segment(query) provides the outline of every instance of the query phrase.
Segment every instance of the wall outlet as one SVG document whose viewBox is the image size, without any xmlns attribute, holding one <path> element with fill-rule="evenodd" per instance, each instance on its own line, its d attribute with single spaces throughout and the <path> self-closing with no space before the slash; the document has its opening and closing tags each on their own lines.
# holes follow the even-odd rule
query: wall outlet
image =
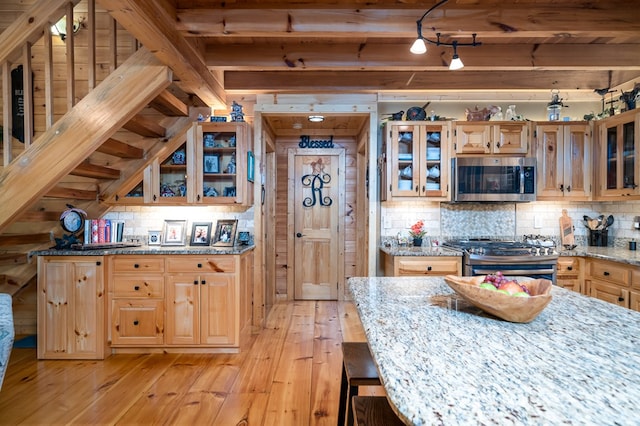
<svg viewBox="0 0 640 426">
<path fill-rule="evenodd" d="M 391 218 L 386 216 L 385 215 L 383 222 L 383 228 L 388 229 L 392 227 L 391 222 Z"/>
<path fill-rule="evenodd" d="M 534 215 L 534 227 L 535 229 L 539 229 L 543 227 L 542 219 L 540 216 L 536 215 L 535 217 Z"/>
</svg>

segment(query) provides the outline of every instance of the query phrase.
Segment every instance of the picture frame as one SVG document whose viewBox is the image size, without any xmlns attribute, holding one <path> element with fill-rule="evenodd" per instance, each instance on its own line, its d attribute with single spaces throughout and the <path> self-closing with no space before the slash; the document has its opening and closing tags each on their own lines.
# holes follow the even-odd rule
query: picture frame
<svg viewBox="0 0 640 426">
<path fill-rule="evenodd" d="M 162 246 L 184 246 L 186 243 L 186 220 L 165 220 L 163 229 L 162 240 Z"/>
<path fill-rule="evenodd" d="M 209 246 L 211 241 L 211 234 L 212 222 L 194 222 L 192 225 L 190 244 L 192 246 Z"/>
<path fill-rule="evenodd" d="M 220 173 L 220 160 L 218 155 L 212 154 L 205 154 L 203 158 L 203 169 L 205 173 Z"/>
<path fill-rule="evenodd" d="M 248 151 L 247 154 L 247 179 L 248 181 L 253 183 L 254 182 L 255 168 L 255 159 L 254 155 L 252 151 Z"/>
<path fill-rule="evenodd" d="M 160 230 L 152 230 L 148 231 L 148 243 L 146 243 L 150 246 L 155 245 L 161 245 L 162 241 L 162 231 Z"/>
<path fill-rule="evenodd" d="M 233 246 L 235 242 L 236 231 L 237 227 L 237 218 L 232 220 L 217 220 L 216 228 L 213 245 L 216 246 Z"/>
</svg>

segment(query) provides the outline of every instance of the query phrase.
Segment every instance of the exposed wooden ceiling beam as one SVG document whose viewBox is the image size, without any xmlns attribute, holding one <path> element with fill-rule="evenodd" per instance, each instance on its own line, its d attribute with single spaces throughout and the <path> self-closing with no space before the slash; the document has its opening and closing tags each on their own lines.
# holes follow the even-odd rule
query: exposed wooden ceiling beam
<svg viewBox="0 0 640 426">
<path fill-rule="evenodd" d="M 241 92 L 247 90 L 258 92 L 305 92 L 311 88 L 315 91 L 368 91 L 448 89 L 462 90 L 467 89 L 472 90 L 481 88 L 485 90 L 558 88 L 565 89 L 591 89 L 609 87 L 610 82 L 614 86 L 627 82 L 636 77 L 639 73 L 632 71 L 616 71 L 611 73 L 603 71 L 495 71 L 486 72 L 465 70 L 457 71 L 397 72 L 393 73 L 381 71 L 319 71 L 297 72 L 290 71 L 240 72 L 226 71 L 225 76 L 225 83 L 227 90 Z"/>
<path fill-rule="evenodd" d="M 208 66 L 228 70 L 279 70 L 294 69 L 312 71 L 339 67 L 343 70 L 384 70 L 389 71 L 416 70 L 441 70 L 448 66 L 454 51 L 450 47 L 429 46 L 425 55 L 414 55 L 409 52 L 410 44 L 402 42 L 395 44 L 373 40 L 366 43 L 339 43 L 327 44 L 296 42 L 281 44 L 267 43 L 253 44 L 248 55 L 246 45 L 240 44 L 209 45 L 205 59 Z M 640 44 L 616 45 L 615 50 L 611 45 L 583 44 L 562 44 L 544 45 L 528 44 L 486 45 L 475 47 L 462 47 L 457 50 L 465 64 L 465 69 L 514 70 L 562 70 L 573 69 L 596 70 L 640 70 Z"/>
<path fill-rule="evenodd" d="M 294 37 L 345 38 L 363 37 L 372 38 L 393 36 L 416 38 L 416 22 L 430 5 L 420 8 L 406 9 L 395 7 L 368 9 L 357 6 L 345 7 L 338 3 L 329 7 L 267 9 L 264 5 L 261 9 L 201 8 L 179 9 L 176 16 L 176 27 L 186 37 L 273 37 L 290 38 Z M 506 3 L 490 6 L 481 1 L 468 2 L 451 2 L 431 13 L 424 23 L 423 32 L 426 36 L 432 27 L 441 33 L 470 36 L 473 32 L 486 37 L 522 38 L 539 37 L 612 37 L 616 36 L 635 37 L 640 33 L 640 22 L 630 10 L 628 3 L 598 1 L 587 7 L 548 1 L 548 4 Z"/>
<path fill-rule="evenodd" d="M 226 96 L 223 85 L 207 68 L 202 58 L 193 44 L 187 41 L 175 28 L 176 11 L 166 0 L 99 0 L 100 5 L 105 9 L 129 32 L 158 57 L 161 61 L 172 69 L 183 86 L 189 86 L 191 93 L 194 93 L 209 105 L 217 108 L 226 107 Z"/>
</svg>

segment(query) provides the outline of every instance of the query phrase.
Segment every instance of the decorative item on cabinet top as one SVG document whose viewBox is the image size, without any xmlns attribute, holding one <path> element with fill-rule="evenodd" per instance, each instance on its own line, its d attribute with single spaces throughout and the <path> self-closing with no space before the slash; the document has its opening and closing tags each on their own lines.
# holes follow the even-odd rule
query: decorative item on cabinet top
<svg viewBox="0 0 640 426">
<path fill-rule="evenodd" d="M 216 246 L 230 246 L 230 247 L 234 245 L 237 226 L 237 219 L 232 220 L 220 220 L 217 222 L 213 245 Z"/>
<path fill-rule="evenodd" d="M 164 225 L 163 232 L 162 245 L 169 246 L 181 246 L 185 245 L 186 241 L 186 220 L 165 220 Z"/>
</svg>

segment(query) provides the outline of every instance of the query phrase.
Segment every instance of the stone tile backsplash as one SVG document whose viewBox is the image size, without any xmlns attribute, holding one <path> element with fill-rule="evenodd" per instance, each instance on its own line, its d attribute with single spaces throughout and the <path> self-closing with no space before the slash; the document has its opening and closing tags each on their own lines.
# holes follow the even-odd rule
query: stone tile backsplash
<svg viewBox="0 0 640 426">
<path fill-rule="evenodd" d="M 448 203 L 426 202 L 386 202 L 381 205 L 381 237 L 396 237 L 398 233 L 407 234 L 410 226 L 419 219 L 424 219 L 428 237 L 433 239 L 476 238 L 511 238 L 520 240 L 525 235 L 539 235 L 560 242 L 560 231 L 559 220 L 562 214 L 562 209 L 566 209 L 574 224 L 574 234 L 577 244 L 588 245 L 588 230 L 584 224 L 583 216 L 596 217 L 601 214 L 607 216 L 613 214 L 615 221 L 608 231 L 608 246 L 627 247 L 630 240 L 640 240 L 640 230 L 633 229 L 633 218 L 640 215 L 640 201 L 612 202 L 575 202 L 571 203 L 539 201 L 530 203 Z"/>
</svg>

